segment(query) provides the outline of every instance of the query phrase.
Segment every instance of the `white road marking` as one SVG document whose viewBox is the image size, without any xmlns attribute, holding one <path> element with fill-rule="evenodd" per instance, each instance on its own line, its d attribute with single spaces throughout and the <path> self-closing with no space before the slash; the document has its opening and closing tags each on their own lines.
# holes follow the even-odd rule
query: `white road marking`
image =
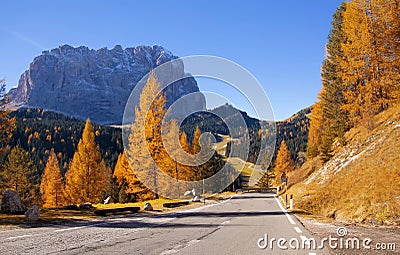
<svg viewBox="0 0 400 255">
<path fill-rule="evenodd" d="M 302 233 L 302 230 L 298 227 L 294 227 L 295 231 L 298 233 Z"/>
<path fill-rule="evenodd" d="M 287 211 L 283 207 L 279 201 L 276 196 L 274 197 L 279 206 L 284 213 L 287 218 L 292 225 L 295 225 L 296 224 L 294 220 L 291 217 Z"/>
<path fill-rule="evenodd" d="M 309 253 L 309 255 L 316 255 L 316 253 Z"/>
<path fill-rule="evenodd" d="M 219 205 L 221 205 L 228 202 L 233 198 L 239 195 L 237 194 L 235 194 L 233 195 L 227 199 L 221 202 L 213 204 L 211 204 L 199 207 L 191 209 L 184 210 L 180 211 L 177 211 L 170 214 L 180 214 L 184 213 L 200 211 L 207 208 L 213 207 Z"/>
<path fill-rule="evenodd" d="M 12 240 L 17 239 L 28 237 L 32 237 L 32 235 L 20 235 L 22 236 L 9 237 L 8 240 Z"/>
</svg>

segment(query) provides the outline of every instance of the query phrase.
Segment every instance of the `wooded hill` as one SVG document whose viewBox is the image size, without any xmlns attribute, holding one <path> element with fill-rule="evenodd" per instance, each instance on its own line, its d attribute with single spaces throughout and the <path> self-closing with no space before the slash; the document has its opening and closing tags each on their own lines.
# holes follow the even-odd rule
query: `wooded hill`
<svg viewBox="0 0 400 255">
<path fill-rule="evenodd" d="M 11 113 L 11 116 L 16 118 L 17 126 L 8 145 L 12 148 L 17 145 L 21 146 L 24 150 L 28 151 L 32 160 L 36 165 L 40 174 L 42 173 L 51 150 L 54 149 L 59 161 L 61 172 L 65 173 L 72 158 L 77 148 L 78 143 L 81 138 L 83 130 L 85 126 L 85 122 L 72 117 L 68 117 L 62 114 L 48 111 L 41 109 L 20 109 Z M 114 169 L 119 154 L 123 151 L 123 147 L 121 135 L 121 129 L 97 125 L 93 124 L 96 136 L 96 142 L 100 147 L 100 152 L 107 166 Z"/>
<path fill-rule="evenodd" d="M 76 149 L 85 125 L 84 121 L 58 113 L 53 112 L 40 109 L 20 109 L 11 113 L 11 117 L 16 117 L 17 126 L 9 143 L 10 148 L 20 145 L 24 150 L 28 151 L 32 160 L 36 165 L 40 174 L 42 173 L 51 150 L 53 148 L 58 158 L 62 173 L 65 173 Z M 284 139 L 291 154 L 292 160 L 300 164 L 303 160 L 301 153 L 306 151 L 309 122 L 309 114 L 312 108 L 307 108 L 302 110 L 286 120 L 277 122 L 277 147 L 281 142 Z M 208 112 L 195 113 L 183 121 L 181 128 L 187 135 L 189 141 L 192 141 L 195 128 L 197 124 L 202 132 L 210 132 L 225 135 L 229 134 L 228 128 L 223 122 L 213 111 L 218 111 L 218 115 L 230 118 L 234 118 L 234 116 L 229 116 L 231 106 L 224 106 Z M 114 169 L 119 154 L 123 151 L 123 147 L 121 135 L 121 129 L 117 128 L 93 124 L 96 135 L 96 143 L 99 144 L 101 154 L 104 159 L 107 166 Z M 256 140 L 260 139 L 259 134 L 260 127 L 259 120 L 249 117 L 246 112 L 241 111 L 242 116 L 249 128 L 251 140 L 250 153 L 249 161 L 254 163 L 259 151 Z M 278 147 L 276 148 L 275 159 Z"/>
</svg>

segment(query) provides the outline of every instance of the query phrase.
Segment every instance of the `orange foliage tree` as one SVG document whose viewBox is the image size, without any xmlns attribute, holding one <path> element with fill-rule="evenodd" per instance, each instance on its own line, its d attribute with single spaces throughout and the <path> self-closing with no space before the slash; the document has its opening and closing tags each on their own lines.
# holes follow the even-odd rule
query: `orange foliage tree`
<svg viewBox="0 0 400 255">
<path fill-rule="evenodd" d="M 100 199 L 101 192 L 106 186 L 110 178 L 109 173 L 99 151 L 99 146 L 96 144 L 94 131 L 89 119 L 86 122 L 82 137 L 78 144 L 78 148 L 74 155 L 69 169 L 66 174 L 66 192 L 71 203 L 94 202 L 98 202 Z"/>
<path fill-rule="evenodd" d="M 282 140 L 279 149 L 275 163 L 274 169 L 276 177 L 277 182 L 279 183 L 282 175 L 284 172 L 286 174 L 293 169 L 293 162 L 290 156 L 290 153 L 286 144 L 284 140 Z"/>
<path fill-rule="evenodd" d="M 65 204 L 66 202 L 64 185 L 62 180 L 62 176 L 59 167 L 59 163 L 57 157 L 52 149 L 49 156 L 43 173 L 41 182 L 40 187 L 40 193 L 44 208 L 52 208 L 61 206 Z"/>
</svg>

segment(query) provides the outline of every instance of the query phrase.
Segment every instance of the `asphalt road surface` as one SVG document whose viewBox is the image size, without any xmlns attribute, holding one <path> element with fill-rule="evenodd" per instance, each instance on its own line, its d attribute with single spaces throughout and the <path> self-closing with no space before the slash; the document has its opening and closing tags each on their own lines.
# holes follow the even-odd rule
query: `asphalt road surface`
<svg viewBox="0 0 400 255">
<path fill-rule="evenodd" d="M 288 215 L 278 203 L 273 194 L 244 193 L 233 197 L 220 203 L 189 210 L 153 216 L 130 216 L 108 217 L 100 220 L 81 223 L 77 222 L 72 225 L 9 230 L 0 232 L 0 254 L 149 254 L 251 254 L 325 254 L 329 252 L 322 250 L 310 250 L 301 248 L 303 240 L 312 237 L 293 216 Z M 287 240 L 279 242 L 282 248 L 278 248 L 278 239 Z M 301 249 L 292 249 L 298 245 Z"/>
</svg>

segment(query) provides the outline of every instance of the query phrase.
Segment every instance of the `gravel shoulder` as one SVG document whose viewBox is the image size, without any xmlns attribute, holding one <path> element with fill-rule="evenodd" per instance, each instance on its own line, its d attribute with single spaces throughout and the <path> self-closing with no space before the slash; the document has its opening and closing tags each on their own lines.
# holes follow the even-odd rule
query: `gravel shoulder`
<svg viewBox="0 0 400 255">
<path fill-rule="evenodd" d="M 296 216 L 303 226 L 308 230 L 316 237 L 320 239 L 332 237 L 333 238 L 337 238 L 337 241 L 333 241 L 332 247 L 327 242 L 325 246 L 329 248 L 331 254 L 379 254 L 400 254 L 400 227 L 384 227 L 364 226 L 342 223 L 320 218 L 313 217 L 306 215 L 296 214 Z M 350 243 L 350 239 L 355 240 L 355 237 L 358 241 L 359 239 L 360 246 L 359 250 L 355 244 L 354 246 Z M 367 237 L 372 241 L 364 247 L 363 243 L 364 239 L 367 243 Z M 341 249 L 340 245 L 340 239 L 344 241 Z M 342 237 L 338 236 L 338 231 L 342 234 L 340 235 L 347 234 Z M 337 249 L 331 248 L 335 247 L 334 243 L 337 243 Z M 345 245 L 347 241 L 349 245 Z"/>
</svg>

